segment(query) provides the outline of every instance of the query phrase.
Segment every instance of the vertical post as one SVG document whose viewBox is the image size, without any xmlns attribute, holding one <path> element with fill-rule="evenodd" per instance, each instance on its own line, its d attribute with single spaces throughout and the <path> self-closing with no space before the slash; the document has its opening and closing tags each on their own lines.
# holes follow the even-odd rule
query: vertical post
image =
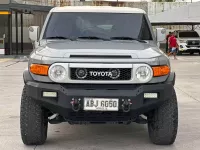
<svg viewBox="0 0 200 150">
<path fill-rule="evenodd" d="M 23 54 L 23 13 L 21 13 L 21 54 Z"/>
<path fill-rule="evenodd" d="M 16 55 L 18 55 L 18 13 L 19 12 L 15 11 L 15 17 L 16 31 Z"/>
<path fill-rule="evenodd" d="M 192 25 L 192 30 L 194 30 L 194 25 Z"/>
<path fill-rule="evenodd" d="M 7 50 L 7 55 L 10 55 L 10 43 L 11 39 L 9 38 L 11 38 L 10 33 L 10 22 L 11 14 L 9 14 L 8 17 L 8 24 L 7 29 L 8 31 L 6 36 L 8 37 L 8 42 L 7 49 L 8 51 Z"/>
<path fill-rule="evenodd" d="M 8 41 L 9 45 L 9 54 L 12 55 L 13 54 L 12 43 L 12 9 L 11 12 L 9 16 L 9 23 L 8 36 L 9 40 L 8 38 L 9 43 Z"/>
</svg>

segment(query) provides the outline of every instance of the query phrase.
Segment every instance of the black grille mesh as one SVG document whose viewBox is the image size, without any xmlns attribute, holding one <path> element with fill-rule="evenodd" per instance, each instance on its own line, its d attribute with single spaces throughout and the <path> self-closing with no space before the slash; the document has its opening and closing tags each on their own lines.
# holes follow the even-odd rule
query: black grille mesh
<svg viewBox="0 0 200 150">
<path fill-rule="evenodd" d="M 131 113 L 117 112 L 84 112 L 82 111 L 77 113 L 75 112 L 70 112 L 68 118 L 70 119 L 68 120 L 75 121 L 89 121 L 96 122 L 113 121 L 128 121 L 134 118 L 134 116 L 131 116 Z"/>
<path fill-rule="evenodd" d="M 119 68 L 120 72 L 120 76 L 118 78 L 114 79 L 111 78 L 107 76 L 91 76 L 89 72 L 92 71 L 102 72 L 101 71 L 105 72 L 110 70 L 110 68 L 85 68 L 87 71 L 87 77 L 83 79 L 79 79 L 76 75 L 76 69 L 78 68 L 70 68 L 70 78 L 73 80 L 104 80 L 102 81 L 107 80 L 130 80 L 131 78 L 132 73 L 131 72 L 131 68 Z"/>
<path fill-rule="evenodd" d="M 200 41 L 196 40 L 188 40 L 187 43 L 189 45 L 200 45 Z"/>
</svg>

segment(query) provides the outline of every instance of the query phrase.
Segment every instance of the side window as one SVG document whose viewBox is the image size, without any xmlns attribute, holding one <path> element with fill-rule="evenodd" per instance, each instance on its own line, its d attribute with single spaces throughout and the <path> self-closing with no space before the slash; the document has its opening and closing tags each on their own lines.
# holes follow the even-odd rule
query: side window
<svg viewBox="0 0 200 150">
<path fill-rule="evenodd" d="M 141 28 L 139 38 L 142 40 L 152 40 L 153 39 L 150 31 L 149 26 L 147 22 L 145 17 L 143 15 L 143 19 Z"/>
</svg>

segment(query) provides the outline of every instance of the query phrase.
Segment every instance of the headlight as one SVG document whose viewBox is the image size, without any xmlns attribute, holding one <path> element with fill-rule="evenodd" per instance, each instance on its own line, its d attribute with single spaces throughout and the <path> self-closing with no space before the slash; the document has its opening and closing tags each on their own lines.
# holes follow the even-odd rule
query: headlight
<svg viewBox="0 0 200 150">
<path fill-rule="evenodd" d="M 64 80 L 66 78 L 66 74 L 67 74 L 66 70 L 63 66 L 57 65 L 50 67 L 49 72 L 49 76 L 52 81 L 56 82 L 60 82 Z"/>
<path fill-rule="evenodd" d="M 85 79 L 87 75 L 87 70 L 84 68 L 79 68 L 77 69 L 76 69 L 75 73 L 78 78 L 81 79 Z"/>
<path fill-rule="evenodd" d="M 141 67 L 137 68 L 135 74 L 138 81 L 144 83 L 150 81 L 152 77 L 152 69 L 151 71 L 150 67 L 144 66 L 139 66 Z"/>
</svg>

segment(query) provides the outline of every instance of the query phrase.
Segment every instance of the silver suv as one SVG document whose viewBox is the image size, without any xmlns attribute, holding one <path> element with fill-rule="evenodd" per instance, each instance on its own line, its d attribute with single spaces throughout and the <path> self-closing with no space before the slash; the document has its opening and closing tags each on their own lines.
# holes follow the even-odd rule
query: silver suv
<svg viewBox="0 0 200 150">
<path fill-rule="evenodd" d="M 157 43 L 165 39 L 165 29 L 157 28 L 154 36 L 151 25 L 147 16 L 143 10 L 134 8 L 120 7 L 75 6 L 57 7 L 52 9 L 49 13 L 39 36 L 39 27 L 33 25 L 29 29 L 29 36 L 34 44 L 34 49 L 30 56 L 28 67 L 23 73 L 24 83 L 24 87 L 21 99 L 21 112 L 20 116 L 21 134 L 23 144 L 30 145 L 34 144 L 38 145 L 46 143 L 48 123 L 53 124 L 64 122 L 72 124 L 106 123 L 129 124 L 133 122 L 141 124 L 147 124 L 148 126 L 150 140 L 155 144 L 164 145 L 169 145 L 174 143 L 177 134 L 178 122 L 178 111 L 176 94 L 174 89 L 175 79 L 175 73 L 171 70 L 169 58 L 158 48 Z"/>
</svg>

